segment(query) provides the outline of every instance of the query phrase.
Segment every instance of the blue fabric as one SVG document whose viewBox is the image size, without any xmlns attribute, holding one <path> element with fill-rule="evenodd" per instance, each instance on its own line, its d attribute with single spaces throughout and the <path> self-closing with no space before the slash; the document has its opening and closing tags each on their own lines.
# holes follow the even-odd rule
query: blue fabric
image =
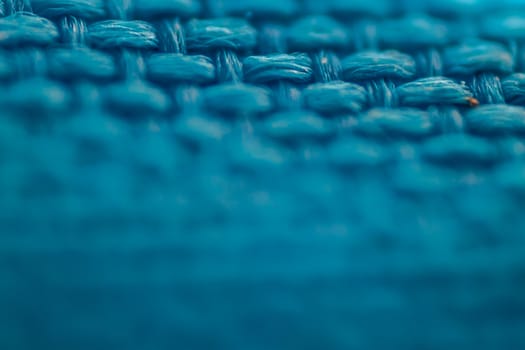
<svg viewBox="0 0 525 350">
<path fill-rule="evenodd" d="M 521 0 L 23 0 L 0 0 L 0 349 L 225 349 L 229 350 L 288 349 L 525 349 L 525 2 Z"/>
</svg>

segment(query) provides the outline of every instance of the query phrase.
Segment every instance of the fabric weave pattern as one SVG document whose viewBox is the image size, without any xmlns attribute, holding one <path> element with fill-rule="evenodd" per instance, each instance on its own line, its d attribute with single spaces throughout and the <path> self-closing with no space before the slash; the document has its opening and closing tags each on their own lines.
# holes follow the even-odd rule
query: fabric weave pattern
<svg viewBox="0 0 525 350">
<path fill-rule="evenodd" d="M 520 349 L 525 347 L 525 2 L 517 0 L 375 0 L 0 0 L 0 277 L 0 349 L 8 349 L 430 349 Z"/>
</svg>

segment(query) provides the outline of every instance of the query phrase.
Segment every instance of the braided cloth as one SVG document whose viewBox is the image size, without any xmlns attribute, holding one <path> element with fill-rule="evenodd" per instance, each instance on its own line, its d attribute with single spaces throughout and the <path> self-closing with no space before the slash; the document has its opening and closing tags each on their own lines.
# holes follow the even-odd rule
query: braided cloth
<svg viewBox="0 0 525 350">
<path fill-rule="evenodd" d="M 525 4 L 524 0 L 0 0 L 0 349 L 147 349 L 273 350 L 282 349 L 499 349 L 525 349 L 525 73 Z"/>
</svg>

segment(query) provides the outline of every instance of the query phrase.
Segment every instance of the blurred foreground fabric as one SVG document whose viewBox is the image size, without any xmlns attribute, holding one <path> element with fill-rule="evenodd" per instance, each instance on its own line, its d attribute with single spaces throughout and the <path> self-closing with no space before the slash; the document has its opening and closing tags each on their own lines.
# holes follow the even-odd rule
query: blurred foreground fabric
<svg viewBox="0 0 525 350">
<path fill-rule="evenodd" d="M 525 2 L 468 0 L 414 1 L 374 0 L 0 0 L 0 349 L 152 349 L 243 349 L 414 349 L 525 349 L 525 73 Z"/>
</svg>

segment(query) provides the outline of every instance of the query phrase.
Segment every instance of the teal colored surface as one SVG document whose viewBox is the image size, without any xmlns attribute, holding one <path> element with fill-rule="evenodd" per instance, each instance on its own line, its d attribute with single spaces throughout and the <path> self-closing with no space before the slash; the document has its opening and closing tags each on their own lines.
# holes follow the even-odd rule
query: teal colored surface
<svg viewBox="0 0 525 350">
<path fill-rule="evenodd" d="M 367 1 L 343 0 L 0 0 L 0 349 L 191 349 L 261 350 L 272 349 L 480 349 L 524 349 L 525 340 L 525 2 L 516 0 Z"/>
</svg>

